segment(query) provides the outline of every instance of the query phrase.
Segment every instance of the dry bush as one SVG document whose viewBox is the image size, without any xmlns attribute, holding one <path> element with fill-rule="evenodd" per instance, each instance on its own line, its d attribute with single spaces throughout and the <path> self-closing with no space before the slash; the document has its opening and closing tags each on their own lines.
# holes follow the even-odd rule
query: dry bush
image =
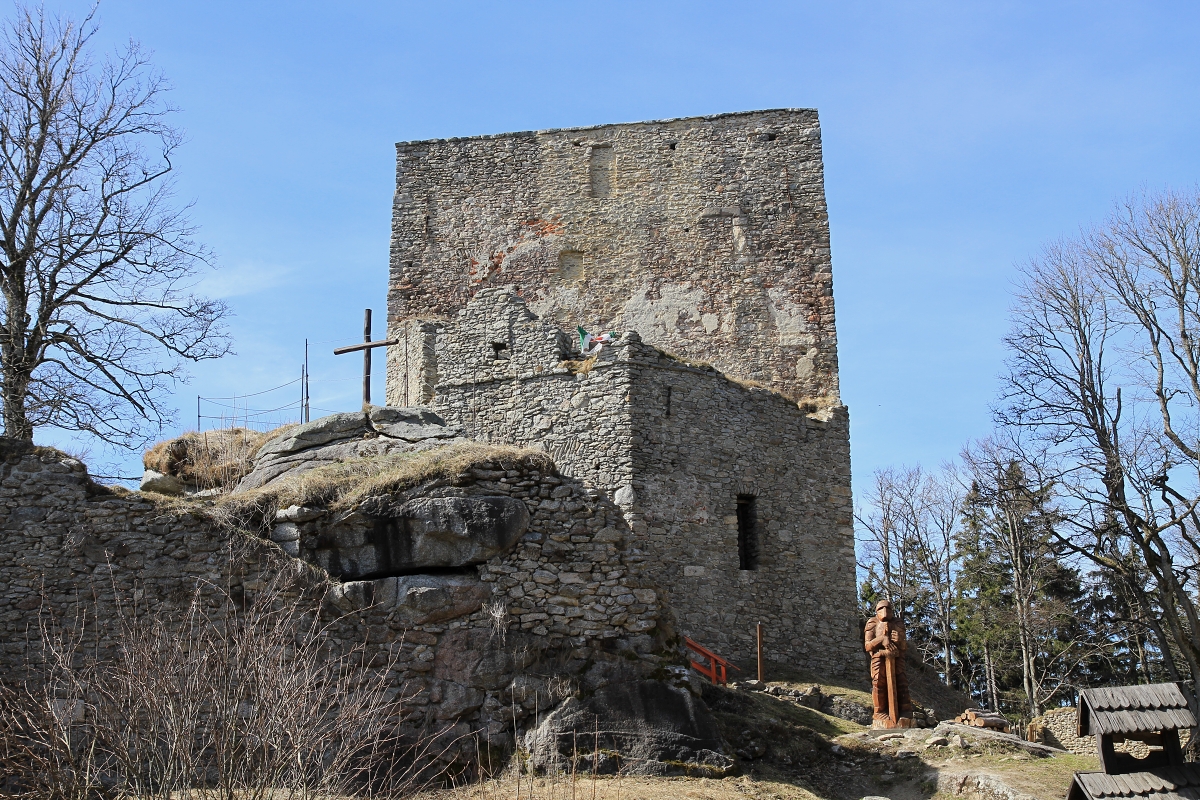
<svg viewBox="0 0 1200 800">
<path fill-rule="evenodd" d="M 560 362 L 559 366 L 565 368 L 569 373 L 578 375 L 581 374 L 585 375 L 591 372 L 597 363 L 597 356 L 590 357 L 574 360 L 565 360 Z"/>
<path fill-rule="evenodd" d="M 102 797 L 172 798 L 199 796 L 247 800 L 344 796 L 398 797 L 410 794 L 436 758 L 431 742 L 403 741 L 399 733 L 404 713 L 400 691 L 389 683 L 390 661 L 378 662 L 362 643 L 345 649 L 331 641 L 328 627 L 318 622 L 320 597 L 305 591 L 300 572 L 280 573 L 239 604 L 228 590 L 199 584 L 187 608 L 146 614 L 124 605 L 102 622 L 115 645 L 109 655 L 83 647 L 85 624 L 62 629 L 44 612 L 24 680 L 0 689 L 0 756 L 4 781 L 0 793 L 13 797 L 68 799 Z"/>
<path fill-rule="evenodd" d="M 430 450 L 346 461 L 317 468 L 278 480 L 260 488 L 220 498 L 208 513 L 228 529 L 257 529 L 272 521 L 277 510 L 291 505 L 328 507 L 334 510 L 346 510 L 366 498 L 404 490 L 435 479 L 452 479 L 481 464 L 494 464 L 506 469 L 519 466 L 547 471 L 556 469 L 552 460 L 544 451 L 505 446 L 470 443 L 460 443 Z"/>
<path fill-rule="evenodd" d="M 188 432 L 177 438 L 160 442 L 144 454 L 143 461 L 145 468 L 173 476 L 200 489 L 231 488 L 252 470 L 254 457 L 265 443 L 285 433 L 297 425 L 290 424 L 265 432 L 238 427 L 201 432 Z"/>
</svg>

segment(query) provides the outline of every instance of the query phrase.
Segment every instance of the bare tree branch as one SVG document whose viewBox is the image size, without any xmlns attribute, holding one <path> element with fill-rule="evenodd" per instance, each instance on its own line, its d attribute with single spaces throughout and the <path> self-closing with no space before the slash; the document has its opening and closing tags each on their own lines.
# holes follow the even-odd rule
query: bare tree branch
<svg viewBox="0 0 1200 800">
<path fill-rule="evenodd" d="M 200 269 L 209 264 L 209 252 L 193 240 L 194 229 L 172 196 L 171 159 L 183 136 L 167 122 L 174 109 L 162 99 L 169 86 L 135 43 L 101 62 L 93 62 L 91 41 L 97 29 L 90 15 L 80 23 L 48 16 L 40 7 L 19 7 L 0 33 L 0 330 L 0 392 L 5 436 L 29 440 L 39 425 L 86 432 L 119 446 L 137 447 L 158 433 L 172 416 L 163 403 L 176 383 L 186 379 L 185 362 L 221 357 L 230 351 L 223 325 L 227 307 L 191 293 Z"/>
</svg>

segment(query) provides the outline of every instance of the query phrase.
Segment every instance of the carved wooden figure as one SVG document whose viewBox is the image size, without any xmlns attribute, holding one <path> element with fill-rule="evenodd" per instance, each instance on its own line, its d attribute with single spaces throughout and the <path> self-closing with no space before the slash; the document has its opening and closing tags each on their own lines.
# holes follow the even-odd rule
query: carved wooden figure
<svg viewBox="0 0 1200 800">
<path fill-rule="evenodd" d="M 871 655 L 872 696 L 874 707 L 874 715 L 872 727 L 878 729 L 912 727 L 912 708 L 905 666 L 905 653 L 907 645 L 903 622 L 894 613 L 890 601 L 882 600 L 877 603 L 875 616 L 866 624 L 864 649 Z"/>
</svg>

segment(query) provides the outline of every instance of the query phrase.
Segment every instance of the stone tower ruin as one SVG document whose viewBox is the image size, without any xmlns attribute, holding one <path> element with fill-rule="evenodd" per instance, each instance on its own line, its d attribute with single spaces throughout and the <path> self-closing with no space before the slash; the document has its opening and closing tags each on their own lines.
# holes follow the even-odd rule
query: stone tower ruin
<svg viewBox="0 0 1200 800">
<path fill-rule="evenodd" d="M 829 231 L 823 183 L 820 131 L 816 110 L 777 110 L 662 121 L 397 144 L 397 180 L 393 211 L 388 319 L 393 331 L 409 320 L 452 317 L 481 287 L 513 285 L 535 313 L 569 331 L 577 326 L 637 331 L 646 342 L 691 360 L 709 363 L 730 376 L 758 382 L 789 397 L 826 407 L 839 404 Z M 389 403 L 420 403 L 422 389 L 404 383 L 403 350 L 392 349 L 389 370 Z"/>
<path fill-rule="evenodd" d="M 398 144 L 389 298 L 389 335 L 401 343 L 388 349 L 388 404 L 429 405 L 471 438 L 540 448 L 551 454 L 563 473 L 609 496 L 622 510 L 634 539 L 625 545 L 658 587 L 673 617 L 663 625 L 741 660 L 753 653 L 755 622 L 766 624 L 768 656 L 829 675 L 861 668 L 855 589 L 848 416 L 839 399 L 830 253 L 817 116 L 813 110 L 781 110 L 666 121 Z M 582 359 L 574 329 L 615 330 L 620 338 L 592 359 Z M 570 594 L 539 599 L 549 616 L 572 613 Z M 538 598 L 537 575 L 511 575 Z"/>
</svg>

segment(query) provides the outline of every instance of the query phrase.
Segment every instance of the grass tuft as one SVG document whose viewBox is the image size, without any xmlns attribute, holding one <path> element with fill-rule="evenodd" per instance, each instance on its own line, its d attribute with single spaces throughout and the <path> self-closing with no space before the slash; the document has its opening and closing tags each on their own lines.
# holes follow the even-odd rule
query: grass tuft
<svg viewBox="0 0 1200 800">
<path fill-rule="evenodd" d="M 472 468 L 490 464 L 493 469 L 525 468 L 549 472 L 556 470 L 552 459 L 542 451 L 529 449 L 473 443 L 459 443 L 431 450 L 347 461 L 320 467 L 241 493 L 221 496 L 206 512 L 224 526 L 231 529 L 257 529 L 271 523 L 277 510 L 293 505 L 328 508 L 334 511 L 348 510 L 367 498 L 402 491 L 436 479 L 454 479 Z"/>
<path fill-rule="evenodd" d="M 265 443 L 297 426 L 293 423 L 265 432 L 260 432 L 245 428 L 233 428 L 199 432 L 188 432 L 176 438 L 158 443 L 144 454 L 143 461 L 145 468 L 176 477 L 185 483 L 202 489 L 231 488 L 252 469 L 254 457 Z"/>
<path fill-rule="evenodd" d="M 586 375 L 593 369 L 597 362 L 597 356 L 592 356 L 587 358 L 576 360 L 565 360 L 560 362 L 559 366 L 565 368 L 569 373 L 577 375 Z"/>
</svg>

